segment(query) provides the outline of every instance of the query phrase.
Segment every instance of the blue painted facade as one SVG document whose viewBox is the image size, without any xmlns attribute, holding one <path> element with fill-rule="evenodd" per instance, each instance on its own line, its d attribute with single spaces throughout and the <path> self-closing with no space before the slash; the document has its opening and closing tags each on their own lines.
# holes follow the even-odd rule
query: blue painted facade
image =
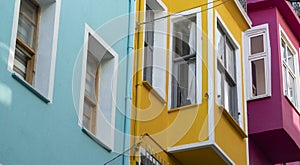
<svg viewBox="0 0 300 165">
<path fill-rule="evenodd" d="M 15 6 L 15 0 L 3 0 L 0 4 L 0 23 L 1 27 L 0 40 L 0 162 L 4 165 L 33 164 L 103 164 L 114 158 L 125 150 L 129 148 L 129 138 L 124 136 L 130 132 L 130 121 L 124 114 L 129 116 L 131 89 L 131 84 L 129 76 L 132 72 L 132 57 L 130 56 L 133 42 L 130 34 L 133 29 L 133 18 L 127 14 L 133 11 L 133 3 L 128 0 L 88 0 L 82 1 L 62 0 L 61 2 L 58 37 L 53 94 L 52 102 L 47 104 L 14 78 L 8 68 L 8 63 Z M 78 124 L 78 97 L 80 90 L 80 81 L 81 76 L 77 69 L 81 66 L 81 51 L 84 41 L 85 24 L 89 25 L 92 29 L 98 33 L 119 55 L 118 60 L 119 62 L 116 104 L 115 129 L 114 148 L 112 153 L 94 141 L 83 132 Z M 128 164 L 128 158 L 121 156 L 112 163 L 115 164 Z"/>
</svg>

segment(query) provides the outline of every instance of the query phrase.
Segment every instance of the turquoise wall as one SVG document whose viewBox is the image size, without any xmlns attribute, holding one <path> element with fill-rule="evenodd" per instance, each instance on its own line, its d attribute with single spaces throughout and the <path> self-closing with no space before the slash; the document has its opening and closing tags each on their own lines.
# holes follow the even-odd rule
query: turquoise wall
<svg viewBox="0 0 300 165">
<path fill-rule="evenodd" d="M 13 0 L 1 0 L 0 7 L 0 120 L 0 161 L 3 165 L 12 164 L 96 164 L 102 164 L 112 159 L 121 152 L 129 147 L 128 139 L 124 140 L 124 136 L 123 132 L 129 132 L 129 119 L 124 117 L 126 107 L 130 101 L 125 99 L 126 94 L 131 95 L 130 91 L 126 90 L 126 85 L 131 88 L 131 84 L 126 76 L 126 72 L 131 73 L 132 66 L 126 68 L 127 61 L 131 65 L 132 58 L 125 58 L 130 51 L 127 47 L 129 40 L 129 47 L 132 47 L 132 38 L 128 37 L 128 25 L 129 0 L 62 0 L 61 5 L 60 20 L 56 61 L 53 97 L 52 103 L 47 104 L 14 79 L 12 78 L 11 74 L 7 69 L 15 1 Z M 114 152 L 110 152 L 105 149 L 83 133 L 78 123 L 78 119 L 76 108 L 78 104 L 79 84 L 80 76 L 76 70 L 81 63 L 80 58 L 77 62 L 78 55 L 81 59 L 81 50 L 84 40 L 85 23 L 98 32 L 101 37 L 112 46 L 119 56 L 120 67 L 118 71 L 117 108 L 116 112 Z M 119 157 L 113 164 L 122 164 L 123 158 Z M 125 165 L 129 161 L 125 158 Z M 124 126 L 124 120 L 128 122 Z"/>
</svg>

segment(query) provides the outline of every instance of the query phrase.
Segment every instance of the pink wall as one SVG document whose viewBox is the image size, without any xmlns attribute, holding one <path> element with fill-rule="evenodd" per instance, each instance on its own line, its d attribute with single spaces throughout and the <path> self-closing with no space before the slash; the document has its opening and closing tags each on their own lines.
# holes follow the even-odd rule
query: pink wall
<svg viewBox="0 0 300 165">
<path fill-rule="evenodd" d="M 268 164 L 272 162 L 284 162 L 300 160 L 300 118 L 298 112 L 283 94 L 283 89 L 282 70 L 280 38 L 279 23 L 299 53 L 300 29 L 300 23 L 298 18 L 293 14 L 289 5 L 283 0 L 248 0 L 248 14 L 254 26 L 268 23 L 269 27 L 269 31 L 271 50 L 271 79 L 272 85 L 271 89 L 272 95 L 271 97 L 249 101 L 248 102 L 248 110 L 249 144 L 250 164 L 256 165 L 263 164 L 261 165 Z"/>
<path fill-rule="evenodd" d="M 278 67 L 280 56 L 278 52 L 278 39 L 276 13 L 276 8 L 274 7 L 263 10 L 258 10 L 249 12 L 248 14 L 251 19 L 254 27 L 255 26 L 268 23 L 269 27 L 271 50 L 271 65 L 272 89 L 271 87 L 272 96 L 267 98 L 248 101 L 248 113 L 249 133 L 257 133 L 269 130 L 273 130 L 275 129 L 282 128 L 283 125 L 281 109 L 282 105 L 281 104 L 281 97 L 282 93 L 281 88 L 281 79 L 279 76 L 281 71 L 281 67 Z"/>
<path fill-rule="evenodd" d="M 283 122 L 284 128 L 290 135 L 293 139 L 296 139 L 295 143 L 296 142 L 299 147 L 300 145 L 300 120 L 299 113 L 286 98 L 286 97 L 282 95 L 282 106 Z M 298 52 L 298 60 L 300 59 L 299 54 L 299 46 L 300 48 L 299 42 L 296 37 L 291 30 L 284 20 L 284 19 L 280 13 L 278 11 L 277 13 L 277 17 L 280 25 L 283 29 L 294 46 Z M 300 97 L 300 93 L 299 92 L 298 97 Z M 299 60 L 298 63 L 299 65 Z"/>
</svg>

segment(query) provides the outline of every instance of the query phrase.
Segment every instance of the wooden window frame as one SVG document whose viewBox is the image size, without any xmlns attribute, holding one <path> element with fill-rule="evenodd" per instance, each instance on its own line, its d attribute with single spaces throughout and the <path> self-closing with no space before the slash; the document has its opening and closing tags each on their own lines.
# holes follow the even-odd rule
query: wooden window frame
<svg viewBox="0 0 300 165">
<path fill-rule="evenodd" d="M 96 61 L 98 61 L 98 63 L 95 80 L 95 100 L 93 100 L 85 91 L 84 96 L 84 102 L 86 101 L 91 105 L 94 107 L 91 107 L 89 111 L 90 111 L 90 115 L 85 114 L 85 110 L 83 108 L 83 116 L 89 118 L 89 128 L 85 128 L 90 131 L 95 135 L 96 134 L 97 122 L 97 115 L 98 107 L 99 91 L 100 73 L 100 63 L 96 57 L 90 52 L 88 52 L 87 58 L 92 58 Z"/>
<path fill-rule="evenodd" d="M 36 60 L 37 51 L 38 43 L 38 38 L 40 19 L 40 6 L 35 1 L 29 0 L 21 0 L 21 3 L 20 8 L 21 10 L 21 6 L 22 4 L 24 5 L 31 6 L 27 4 L 30 3 L 37 8 L 36 15 L 36 22 L 30 18 L 24 13 L 20 10 L 19 17 L 18 24 L 20 21 L 22 15 L 23 19 L 27 19 L 34 27 L 36 29 L 35 34 L 34 32 L 31 37 L 32 41 L 34 37 L 35 40 L 34 41 L 33 48 L 32 48 L 28 45 L 21 39 L 17 36 L 16 41 L 16 48 L 17 50 L 19 46 L 20 47 L 20 51 L 24 52 L 21 54 L 27 58 L 28 58 L 26 65 L 25 77 L 23 77 L 29 84 L 34 85 L 35 66 Z M 14 69 L 17 73 L 17 68 L 14 63 Z M 17 54 L 15 51 L 15 57 L 16 55 Z M 16 57 L 15 58 L 16 61 Z"/>
</svg>

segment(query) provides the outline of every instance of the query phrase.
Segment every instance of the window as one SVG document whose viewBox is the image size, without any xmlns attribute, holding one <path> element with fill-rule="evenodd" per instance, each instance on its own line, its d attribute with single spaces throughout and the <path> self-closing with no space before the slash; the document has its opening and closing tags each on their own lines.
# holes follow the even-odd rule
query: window
<svg viewBox="0 0 300 165">
<path fill-rule="evenodd" d="M 254 27 L 246 32 L 246 40 L 245 47 L 246 59 L 247 75 L 250 77 L 247 77 L 247 87 L 248 99 L 255 99 L 270 96 L 271 94 L 271 77 L 270 70 L 271 72 L 270 63 L 270 50 L 269 46 L 268 25 L 266 24 Z"/>
<path fill-rule="evenodd" d="M 296 106 L 298 104 L 297 99 L 297 88 L 296 84 L 297 84 L 296 76 L 295 63 L 295 56 L 293 52 L 284 39 L 281 39 L 281 55 L 282 59 L 283 77 L 284 94 L 284 96 L 285 94 L 292 104 Z"/>
<path fill-rule="evenodd" d="M 145 30 L 144 53 L 144 70 L 143 79 L 147 81 L 151 84 L 152 84 L 152 72 L 153 62 L 154 36 L 154 21 L 153 23 L 154 17 L 154 11 L 148 6 L 150 5 L 146 5 L 146 20 L 144 21 L 149 22 L 145 24 Z"/>
<path fill-rule="evenodd" d="M 60 9 L 60 0 L 39 0 L 35 1 L 31 0 L 16 0 L 14 18 L 12 31 L 11 46 L 10 45 L 11 52 L 8 61 L 8 70 L 13 73 L 13 77 L 23 84 L 35 94 L 38 96 L 42 97 L 45 102 L 51 101 L 53 92 L 53 88 L 55 67 L 55 63 L 57 44 Z"/>
<path fill-rule="evenodd" d="M 115 104 L 113 98 L 117 97 L 116 96 L 116 83 L 117 81 L 115 75 L 117 75 L 117 64 L 118 56 L 116 52 L 99 36 L 86 24 L 86 29 L 85 40 L 87 44 L 84 45 L 83 51 L 83 55 L 81 86 L 79 109 L 79 125 L 82 126 L 84 132 L 86 133 L 94 140 L 102 146 L 107 149 L 112 150 L 113 146 L 114 138 L 115 110 Z"/>
<path fill-rule="evenodd" d="M 99 75 L 100 63 L 96 57 L 90 52 L 88 52 L 86 70 L 86 76 L 84 101 L 83 118 L 83 126 L 94 134 L 95 134 L 97 105 L 98 101 L 98 97 L 99 93 L 98 94 L 99 84 Z"/>
<path fill-rule="evenodd" d="M 38 27 L 39 11 L 40 9 L 38 5 L 29 0 L 22 0 L 21 3 L 19 15 L 17 38 L 15 54 L 14 65 L 13 70 L 25 80 L 29 83 L 31 84 L 33 83 L 35 63 L 35 59 L 37 44 L 37 40 L 38 34 L 37 36 Z"/>
<path fill-rule="evenodd" d="M 159 0 L 146 0 L 145 3 L 144 38 L 144 45 L 143 68 L 143 80 L 148 82 L 160 95 L 165 100 L 166 78 L 166 58 L 167 36 L 167 19 L 163 19 L 155 20 L 157 18 L 163 17 L 167 15 L 167 8 L 163 2 Z"/>
<path fill-rule="evenodd" d="M 217 103 L 224 106 L 225 109 L 230 112 L 231 116 L 239 123 L 239 115 L 237 101 L 237 81 L 236 60 L 236 56 L 235 49 L 231 42 L 229 37 L 228 36 L 224 31 L 221 25 L 218 23 L 216 31 L 216 35 L 217 65 L 216 83 L 217 87 L 216 89 L 217 97 Z"/>
<path fill-rule="evenodd" d="M 196 11 L 189 11 L 188 10 L 189 14 L 183 14 L 184 18 L 181 17 L 177 18 L 173 18 L 172 38 L 171 40 L 172 46 L 171 71 L 172 69 L 171 80 L 171 99 L 171 108 L 175 108 L 187 105 L 200 103 L 201 98 L 200 89 L 199 85 L 201 81 L 201 62 L 200 55 L 196 53 L 199 52 L 201 34 L 199 30 L 200 26 L 199 18 L 199 14 L 192 14 Z"/>
</svg>

